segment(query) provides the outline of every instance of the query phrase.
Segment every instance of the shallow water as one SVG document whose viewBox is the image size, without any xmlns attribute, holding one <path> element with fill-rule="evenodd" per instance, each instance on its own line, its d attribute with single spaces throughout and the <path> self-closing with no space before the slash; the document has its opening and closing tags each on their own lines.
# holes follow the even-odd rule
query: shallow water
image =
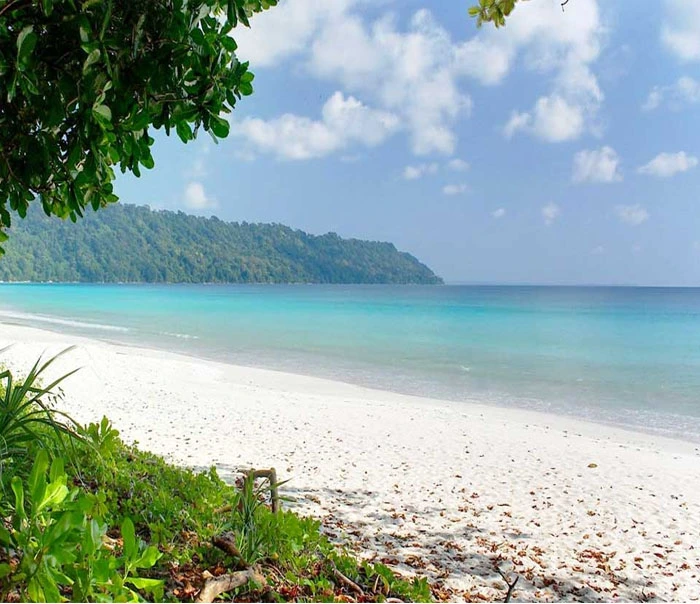
<svg viewBox="0 0 700 604">
<path fill-rule="evenodd" d="M 700 289 L 575 287 L 417 286 L 289 286 L 0 284 L 0 321 L 46 328 L 119 342 L 157 347 L 228 362 L 327 377 L 388 390 L 455 400 L 524 407 L 566 414 L 700 441 Z"/>
</svg>

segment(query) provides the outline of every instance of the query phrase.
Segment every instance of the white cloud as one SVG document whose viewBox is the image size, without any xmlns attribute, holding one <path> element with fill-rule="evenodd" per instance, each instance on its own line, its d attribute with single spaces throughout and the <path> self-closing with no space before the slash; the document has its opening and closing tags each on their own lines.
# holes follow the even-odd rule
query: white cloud
<svg viewBox="0 0 700 604">
<path fill-rule="evenodd" d="M 453 43 L 448 32 L 437 24 L 428 10 L 420 10 L 412 16 L 407 33 L 399 31 L 394 20 L 389 17 L 381 18 L 370 25 L 366 24 L 359 15 L 349 11 L 335 19 L 329 20 L 312 43 L 308 66 L 311 73 L 320 78 L 339 82 L 349 90 L 371 96 L 384 108 L 401 114 L 408 128 L 412 149 L 417 156 L 435 152 L 449 154 L 455 149 L 456 139 L 453 126 L 458 116 L 469 116 L 472 102 L 468 94 L 460 92 L 458 78 L 473 74 L 457 61 L 460 46 Z"/>
<path fill-rule="evenodd" d="M 496 219 L 499 219 L 505 216 L 506 212 L 507 211 L 503 208 L 498 208 L 491 213 L 492 217 Z"/>
<path fill-rule="evenodd" d="M 603 94 L 591 69 L 591 65 L 599 56 L 605 31 L 601 23 L 596 0 L 584 0 L 568 5 L 566 15 L 562 15 L 555 3 L 543 2 L 523 3 L 511 17 L 507 29 L 511 34 L 511 42 L 524 47 L 524 58 L 526 66 L 541 72 L 550 72 L 554 74 L 552 91 L 535 101 L 533 108 L 527 111 L 514 111 L 503 129 L 506 136 L 510 137 L 519 131 L 528 132 L 548 142 L 559 142 L 576 139 L 587 131 L 596 131 L 597 114 L 603 99 Z"/>
<path fill-rule="evenodd" d="M 584 130 L 584 117 L 582 107 L 569 102 L 557 94 L 547 97 L 541 97 L 535 104 L 531 130 L 538 137 L 549 142 L 561 142 L 578 138 Z"/>
<path fill-rule="evenodd" d="M 577 183 L 587 182 L 600 183 L 609 183 L 623 180 L 619 168 L 620 161 L 616 152 L 608 145 L 596 150 L 583 150 L 575 154 L 574 158 L 572 180 Z"/>
<path fill-rule="evenodd" d="M 469 163 L 459 158 L 455 158 L 448 161 L 447 166 L 451 170 L 459 172 L 467 171 L 470 167 Z"/>
<path fill-rule="evenodd" d="M 541 208 L 541 212 L 545 225 L 549 226 L 559 217 L 561 213 L 561 209 L 557 204 L 553 203 L 549 203 Z"/>
<path fill-rule="evenodd" d="M 237 56 L 242 60 L 250 61 L 254 67 L 269 67 L 304 50 L 324 24 L 343 15 L 348 8 L 355 3 L 354 0 L 334 0 L 330 2 L 319 2 L 315 0 L 294 0 L 280 2 L 274 9 L 254 16 L 251 22 L 251 28 L 240 27 L 233 30 L 232 34 L 238 44 Z"/>
<path fill-rule="evenodd" d="M 322 107 L 322 119 L 317 121 L 293 114 L 286 114 L 268 121 L 256 118 L 248 118 L 241 122 L 233 124 L 232 134 L 246 138 L 257 151 L 273 153 L 284 159 L 301 160 L 321 157 L 356 143 L 371 147 L 380 144 L 399 129 L 399 118 L 388 112 L 368 108 L 352 96 L 345 98 L 341 92 L 335 92 Z"/>
<path fill-rule="evenodd" d="M 409 180 L 413 180 L 418 179 L 427 174 L 435 174 L 438 170 L 438 165 L 434 162 L 429 164 L 409 165 L 404 168 L 403 175 L 404 179 Z"/>
<path fill-rule="evenodd" d="M 449 184 L 444 186 L 442 190 L 444 195 L 457 195 L 465 193 L 467 190 L 467 185 L 463 184 Z"/>
<path fill-rule="evenodd" d="M 605 246 L 601 245 L 599 245 L 592 249 L 591 252 L 592 255 L 601 255 L 605 253 Z"/>
<path fill-rule="evenodd" d="M 504 68 L 484 64 L 488 52 L 475 43 L 453 44 L 448 32 L 434 21 L 429 11 L 421 10 L 415 13 L 406 31 L 399 31 L 394 20 L 386 16 L 370 24 L 365 22 L 356 8 L 363 3 L 358 0 L 336 0 L 320 3 L 316 0 L 293 0 L 255 17 L 250 31 L 234 32 L 239 44 L 238 54 L 256 66 L 271 66 L 300 55 L 296 65 L 319 78 L 332 81 L 346 90 L 369 99 L 379 107 L 400 116 L 407 129 L 413 151 L 418 155 L 433 153 L 451 154 L 456 144 L 454 124 L 458 117 L 469 115 L 472 106 L 469 95 L 459 90 L 458 79 L 469 76 L 488 80 Z M 479 61 L 463 62 L 465 56 Z"/>
<path fill-rule="evenodd" d="M 205 191 L 203 184 L 197 181 L 191 181 L 186 185 L 183 198 L 184 204 L 187 208 L 198 210 L 213 208 L 217 206 L 217 202 L 208 196 Z"/>
<path fill-rule="evenodd" d="M 633 205 L 619 205 L 615 206 L 615 211 L 620 221 L 630 225 L 637 226 L 641 224 L 649 219 L 649 214 L 646 209 L 637 204 Z"/>
<path fill-rule="evenodd" d="M 532 116 L 528 113 L 522 113 L 515 111 L 513 111 L 507 123 L 503 128 L 503 133 L 506 138 L 510 138 L 517 132 L 521 130 L 526 130 L 532 122 Z"/>
<path fill-rule="evenodd" d="M 660 153 L 646 164 L 638 168 L 639 173 L 655 176 L 661 178 L 668 178 L 678 173 L 690 170 L 698 165 L 698 158 L 682 151 L 675 153 Z"/>
<path fill-rule="evenodd" d="M 650 93 L 642 107 L 643 111 L 648 111 L 653 110 L 664 104 L 670 108 L 676 110 L 685 105 L 700 103 L 700 82 L 688 76 L 681 76 L 674 84 L 667 86 L 655 86 Z"/>
<path fill-rule="evenodd" d="M 700 3 L 696 0 L 665 0 L 666 12 L 661 31 L 661 40 L 666 47 L 681 60 L 690 62 L 700 60 Z"/>
<path fill-rule="evenodd" d="M 490 28 L 480 30 L 467 40 L 455 42 L 447 29 L 437 23 L 428 9 L 418 10 L 404 28 L 389 14 L 370 21 L 360 13 L 366 0 L 335 0 L 328 2 L 313 0 L 289 0 L 274 9 L 254 17 L 251 30 L 234 31 L 241 58 L 250 60 L 255 67 L 270 66 L 294 59 L 294 68 L 328 81 L 384 110 L 399 116 L 406 129 L 413 152 L 418 155 L 434 153 L 452 154 L 457 142 L 455 127 L 458 120 L 469 116 L 472 104 L 470 96 L 462 86 L 463 79 L 471 78 L 486 86 L 501 82 L 520 56 L 528 69 L 551 73 L 554 79 L 552 93 L 538 100 L 529 115 L 533 133 L 547 140 L 570 140 L 586 130 L 603 97 L 589 67 L 599 54 L 602 31 L 598 14 L 597 0 L 578 0 L 564 16 L 556 2 L 523 3 L 510 19 L 508 27 L 497 32 Z"/>
</svg>

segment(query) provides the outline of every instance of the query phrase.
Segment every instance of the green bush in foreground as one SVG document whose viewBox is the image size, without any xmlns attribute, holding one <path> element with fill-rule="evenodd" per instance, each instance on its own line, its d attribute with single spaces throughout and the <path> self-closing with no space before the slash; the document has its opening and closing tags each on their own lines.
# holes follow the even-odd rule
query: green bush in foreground
<svg viewBox="0 0 700 604">
<path fill-rule="evenodd" d="M 0 495 L 0 596 L 1 600 L 58 601 L 132 601 L 147 600 L 190 601 L 196 598 L 208 577 L 228 574 L 253 565 L 266 584 L 245 583 L 227 595 L 237 600 L 298 601 L 381 601 L 390 596 L 407 600 L 428 601 L 432 597 L 426 579 L 407 581 L 396 577 L 388 567 L 359 562 L 329 542 L 315 520 L 286 511 L 272 512 L 266 501 L 266 489 L 245 478 L 239 488 L 222 482 L 214 469 L 200 473 L 166 463 L 162 458 L 124 444 L 106 419 L 71 434 L 71 447 L 44 446 L 53 439 L 66 438 L 47 424 L 36 427 L 36 440 L 26 442 L 25 460 L 16 459 L 3 473 Z M 212 545 L 214 537 L 231 536 L 235 545 L 225 552 Z M 6 410 L 0 406 L 0 423 Z"/>
<path fill-rule="evenodd" d="M 138 577 L 138 570 L 152 568 L 162 555 L 155 546 L 148 547 L 136 540 L 133 523 L 127 518 L 122 521 L 121 531 L 123 542 L 120 556 L 105 541 L 107 527 L 94 513 L 95 499 L 77 488 L 69 489 L 67 485 L 68 478 L 61 458 L 54 459 L 49 470 L 49 459 L 45 450 L 40 450 L 26 484 L 19 476 L 12 477 L 11 486 L 14 496 L 14 506 L 8 527 L 0 527 L 0 546 L 4 547 L 8 560 L 0 564 L 1 596 L 5 602 L 13 592 L 23 599 L 38 602 L 58 602 L 64 600 L 63 594 L 70 594 L 70 599 L 77 601 L 134 601 L 140 599 L 136 589 L 160 599 L 163 594 L 163 581 Z M 14 560 L 8 556 L 9 552 L 20 553 Z"/>
</svg>

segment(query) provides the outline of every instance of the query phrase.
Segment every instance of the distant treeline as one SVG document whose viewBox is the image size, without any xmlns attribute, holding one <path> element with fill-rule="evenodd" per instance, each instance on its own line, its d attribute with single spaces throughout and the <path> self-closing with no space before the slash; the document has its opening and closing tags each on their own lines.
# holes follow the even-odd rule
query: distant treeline
<svg viewBox="0 0 700 604">
<path fill-rule="evenodd" d="M 10 238 L 4 245 L 7 254 L 0 257 L 0 281 L 120 282 L 257 283 L 392 283 L 435 284 L 443 281 L 410 254 L 398 251 L 393 244 L 341 238 L 334 233 L 316 236 L 278 224 L 228 223 L 215 217 L 205 218 L 169 211 L 153 211 L 147 207 L 117 204 L 88 215 L 77 223 L 46 217 L 36 203 L 25 220 L 15 219 L 9 232 Z"/>
</svg>

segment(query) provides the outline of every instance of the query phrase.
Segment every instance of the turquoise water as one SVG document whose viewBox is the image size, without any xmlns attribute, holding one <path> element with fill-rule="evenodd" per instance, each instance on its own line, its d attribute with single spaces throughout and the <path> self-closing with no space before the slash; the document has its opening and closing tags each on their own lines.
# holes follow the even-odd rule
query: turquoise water
<svg viewBox="0 0 700 604">
<path fill-rule="evenodd" d="M 564 287 L 388 286 L 197 286 L 2 284 L 0 288 L 0 321 L 36 326 L 129 344 L 147 345 L 233 363 L 317 375 L 384 389 L 460 401 L 475 401 L 555 412 L 700 441 L 700 289 Z"/>
</svg>

